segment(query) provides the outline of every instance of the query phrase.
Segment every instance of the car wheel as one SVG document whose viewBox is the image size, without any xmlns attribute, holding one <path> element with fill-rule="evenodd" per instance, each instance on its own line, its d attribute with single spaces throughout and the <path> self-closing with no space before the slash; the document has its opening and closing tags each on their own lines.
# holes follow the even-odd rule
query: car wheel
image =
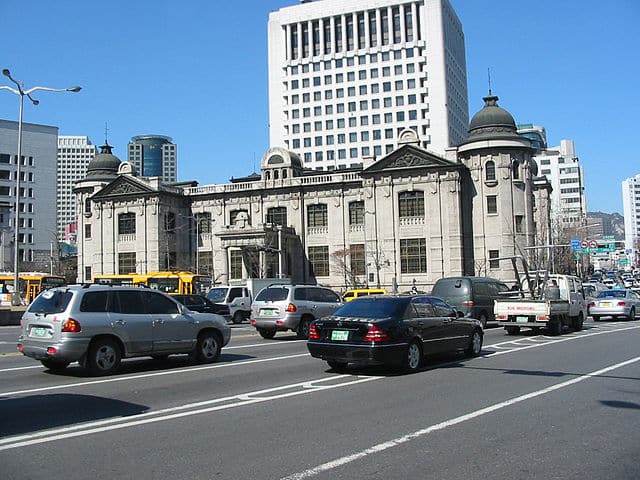
<svg viewBox="0 0 640 480">
<path fill-rule="evenodd" d="M 240 324 L 242 323 L 244 319 L 244 315 L 239 311 L 236 311 L 233 316 L 232 318 L 232 322 L 235 324 Z"/>
<path fill-rule="evenodd" d="M 329 367 L 333 370 L 337 372 L 343 372 L 347 370 L 347 365 L 349 365 L 345 362 L 342 362 L 330 360 L 328 360 L 327 363 Z"/>
<path fill-rule="evenodd" d="M 476 357 L 480 355 L 482 349 L 483 339 L 483 335 L 476 329 L 470 337 L 470 342 L 468 347 L 465 351 L 465 354 L 470 357 Z"/>
<path fill-rule="evenodd" d="M 479 316 L 478 320 L 481 322 L 483 328 L 486 328 L 487 324 L 487 317 L 486 313 L 482 312 Z"/>
<path fill-rule="evenodd" d="M 299 324 L 296 332 L 299 339 L 308 339 L 309 335 L 309 331 L 311 323 L 312 320 L 308 318 L 302 318 Z"/>
<path fill-rule="evenodd" d="M 505 326 L 506 333 L 509 335 L 515 335 L 519 333 L 520 331 L 520 327 L 512 326 L 507 326 L 506 328 Z"/>
<path fill-rule="evenodd" d="M 110 339 L 99 339 L 91 344 L 86 360 L 86 364 L 91 375 L 100 376 L 111 374 L 119 367 L 121 360 L 122 354 L 119 347 L 116 342 Z"/>
<path fill-rule="evenodd" d="M 562 334 L 563 329 L 563 325 L 561 319 L 557 318 L 547 327 L 551 336 L 558 336 Z"/>
<path fill-rule="evenodd" d="M 594 322 L 599 322 L 600 320 L 600 316 L 594 315 L 593 314 L 592 318 Z"/>
<path fill-rule="evenodd" d="M 221 351 L 221 343 L 217 334 L 211 331 L 205 331 L 199 335 L 195 350 L 195 354 L 194 356 L 197 361 L 203 363 L 211 363 L 217 360 Z"/>
<path fill-rule="evenodd" d="M 635 320 L 636 313 L 635 312 L 635 307 L 631 307 L 631 309 L 627 318 L 627 320 L 631 321 Z"/>
<path fill-rule="evenodd" d="M 258 328 L 257 330 L 260 335 L 264 338 L 267 339 L 273 339 L 276 333 L 276 330 L 271 330 L 262 328 Z"/>
<path fill-rule="evenodd" d="M 409 372 L 414 372 L 418 370 L 422 364 L 422 350 L 418 342 L 414 339 L 409 345 L 407 349 L 404 364 L 404 369 Z"/>
<path fill-rule="evenodd" d="M 577 331 L 581 331 L 583 328 L 584 319 L 582 313 L 580 313 L 574 320 L 572 325 L 574 330 Z"/>
<path fill-rule="evenodd" d="M 65 361 L 51 359 L 47 359 L 45 360 L 41 360 L 42 365 L 46 368 L 52 371 L 60 371 L 66 368 L 70 363 Z"/>
</svg>

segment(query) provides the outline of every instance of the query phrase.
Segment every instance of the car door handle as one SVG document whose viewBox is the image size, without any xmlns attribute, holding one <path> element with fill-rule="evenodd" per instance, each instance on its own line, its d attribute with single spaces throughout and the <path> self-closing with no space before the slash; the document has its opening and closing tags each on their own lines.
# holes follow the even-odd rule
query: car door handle
<svg viewBox="0 0 640 480">
<path fill-rule="evenodd" d="M 113 321 L 113 324 L 120 326 L 124 326 L 126 323 L 126 321 L 121 319 L 120 319 Z"/>
<path fill-rule="evenodd" d="M 153 322 L 154 324 L 163 325 L 165 322 L 165 320 L 161 319 L 157 319 Z"/>
</svg>

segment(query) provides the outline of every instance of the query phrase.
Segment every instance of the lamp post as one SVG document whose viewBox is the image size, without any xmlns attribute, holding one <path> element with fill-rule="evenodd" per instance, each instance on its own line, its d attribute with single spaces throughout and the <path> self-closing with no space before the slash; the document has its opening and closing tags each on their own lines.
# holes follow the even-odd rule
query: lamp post
<svg viewBox="0 0 640 480">
<path fill-rule="evenodd" d="M 19 108 L 18 135 L 18 146 L 16 166 L 15 204 L 14 237 L 14 292 L 12 296 L 12 305 L 20 305 L 19 276 L 19 244 L 20 190 L 21 175 L 22 145 L 23 109 L 25 95 L 31 101 L 33 105 L 38 105 L 39 101 L 33 98 L 31 94 L 37 91 L 66 92 L 79 92 L 82 88 L 78 86 L 62 89 L 39 86 L 33 87 L 25 90 L 23 84 L 12 77 L 9 69 L 3 69 L 1 73 L 14 83 L 18 89 L 7 86 L 0 86 L 0 90 L 7 90 L 19 96 L 20 97 Z"/>
</svg>

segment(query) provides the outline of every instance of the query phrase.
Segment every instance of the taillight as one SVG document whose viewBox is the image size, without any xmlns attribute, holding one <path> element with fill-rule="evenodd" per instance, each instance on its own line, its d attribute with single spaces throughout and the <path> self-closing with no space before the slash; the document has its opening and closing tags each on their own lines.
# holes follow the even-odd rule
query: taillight
<svg viewBox="0 0 640 480">
<path fill-rule="evenodd" d="M 367 342 L 381 342 L 388 341 L 390 338 L 385 331 L 380 328 L 373 325 L 369 327 L 366 335 L 364 336 L 363 340 Z"/>
<path fill-rule="evenodd" d="M 19 344 L 21 343 L 17 344 L 17 348 L 21 353 L 24 349 L 24 348 L 23 344 Z"/>
<path fill-rule="evenodd" d="M 309 328 L 309 334 L 308 339 L 311 340 L 319 340 L 320 336 L 315 324 L 313 323 L 312 322 Z"/>
<path fill-rule="evenodd" d="M 47 354 L 49 355 L 53 355 L 57 354 L 57 349 L 54 347 L 48 347 L 46 351 Z"/>
<path fill-rule="evenodd" d="M 619 301 L 617 304 L 617 306 L 622 306 L 622 307 L 626 306 L 626 302 L 622 301 Z"/>
<path fill-rule="evenodd" d="M 69 318 L 63 323 L 61 331 L 63 332 L 67 332 L 76 333 L 81 331 L 81 326 L 79 322 L 71 318 Z"/>
<path fill-rule="evenodd" d="M 293 313 L 297 311 L 297 307 L 292 303 L 289 303 L 286 308 L 286 312 Z"/>
<path fill-rule="evenodd" d="M 596 303 L 594 302 L 590 302 L 589 305 L 589 307 L 595 307 L 596 305 Z"/>
<path fill-rule="evenodd" d="M 464 301 L 463 300 L 462 305 L 468 307 L 473 307 L 475 304 L 473 300 L 467 300 L 469 301 Z"/>
</svg>

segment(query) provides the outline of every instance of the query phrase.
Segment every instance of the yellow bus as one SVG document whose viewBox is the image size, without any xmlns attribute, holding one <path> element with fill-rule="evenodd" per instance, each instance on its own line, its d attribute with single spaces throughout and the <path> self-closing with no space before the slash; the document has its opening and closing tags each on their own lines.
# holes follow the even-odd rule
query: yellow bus
<svg viewBox="0 0 640 480">
<path fill-rule="evenodd" d="M 205 294 L 209 289 L 211 282 L 210 277 L 186 271 L 157 271 L 155 272 L 148 272 L 145 274 L 135 274 L 133 283 L 138 285 L 143 284 L 150 288 L 156 289 L 168 294 L 196 294 L 200 293 Z"/>
<path fill-rule="evenodd" d="M 19 286 L 18 290 L 23 303 L 30 304 L 41 291 L 54 287 L 64 285 L 66 282 L 64 277 L 40 272 L 19 272 Z M 11 305 L 14 291 L 14 274 L 9 272 L 0 273 L 0 303 L 3 305 Z"/>
</svg>

